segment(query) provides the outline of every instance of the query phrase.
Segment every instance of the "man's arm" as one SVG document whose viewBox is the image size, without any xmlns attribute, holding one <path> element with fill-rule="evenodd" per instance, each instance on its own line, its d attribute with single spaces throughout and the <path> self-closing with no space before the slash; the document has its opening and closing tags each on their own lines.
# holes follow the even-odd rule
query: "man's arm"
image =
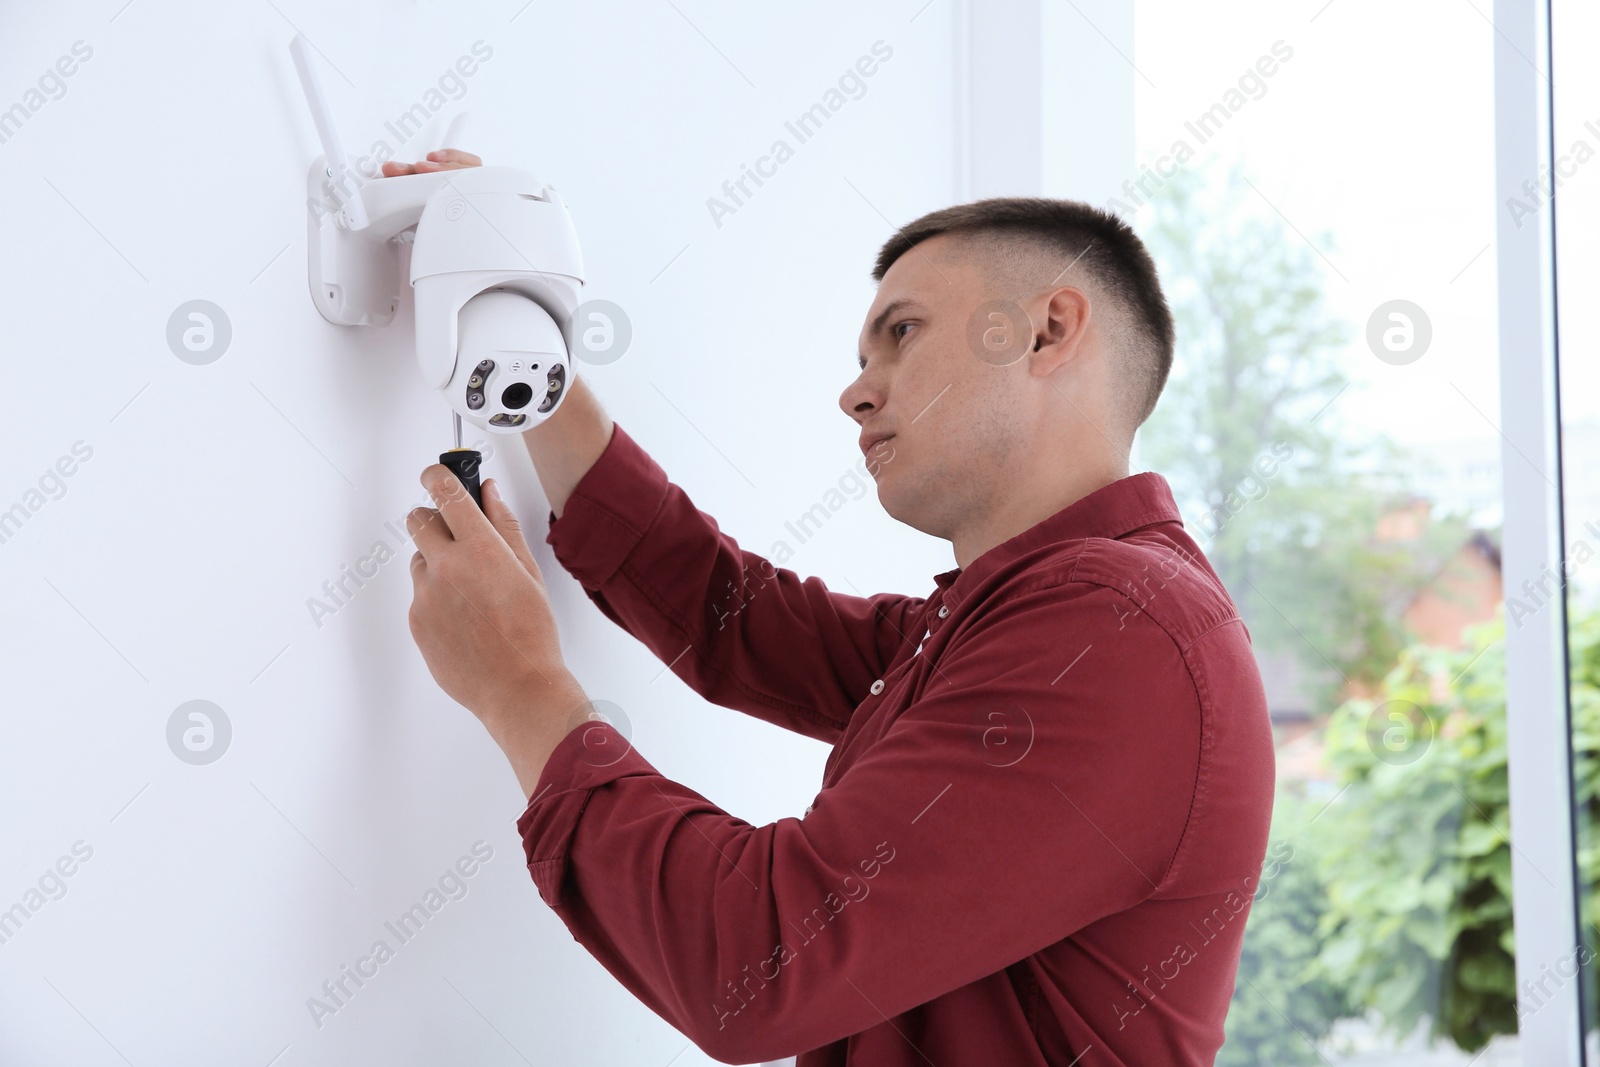
<svg viewBox="0 0 1600 1067">
<path fill-rule="evenodd" d="M 749 1062 L 810 1049 L 857 1032 L 993 973 L 1155 892 L 1173 859 L 1191 811 L 1200 745 L 1200 713 L 1182 656 L 1166 633 L 1142 614 L 1064 671 L 1127 602 L 1120 592 L 1078 585 L 1020 592 L 995 609 L 981 632 L 943 653 L 939 682 L 817 800 L 809 816 L 754 827 L 662 776 L 608 726 L 591 727 L 605 742 L 573 732 L 556 748 L 518 825 L 539 893 L 592 955 L 653 1010 L 720 1061 Z"/>
<path fill-rule="evenodd" d="M 565 398 L 553 415 L 521 434 L 553 513 L 559 518 L 573 490 L 605 450 L 615 425 L 582 376 L 575 376 Z"/>
<path fill-rule="evenodd" d="M 612 425 L 597 459 L 587 457 L 604 435 L 595 404 L 575 410 L 577 443 L 566 445 L 526 434 L 532 448 L 548 445 L 546 486 L 563 499 L 561 516 L 553 517 L 546 541 L 602 613 L 639 640 L 705 699 L 819 740 L 836 742 L 857 707 L 904 644 L 918 640 L 909 619 L 924 599 L 886 592 L 864 597 L 830 591 L 819 577 L 803 577 L 743 548 L 693 503 L 622 427 Z"/>
</svg>

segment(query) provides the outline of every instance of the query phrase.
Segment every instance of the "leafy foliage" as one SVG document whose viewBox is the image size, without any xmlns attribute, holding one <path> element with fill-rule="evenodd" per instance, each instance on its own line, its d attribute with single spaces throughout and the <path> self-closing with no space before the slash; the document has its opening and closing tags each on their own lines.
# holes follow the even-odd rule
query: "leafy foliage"
<svg viewBox="0 0 1600 1067">
<path fill-rule="evenodd" d="M 1316 968 L 1323 941 L 1317 917 L 1326 909 L 1326 891 L 1309 854 L 1302 850 L 1309 824 L 1326 801 L 1309 802 L 1293 795 L 1280 796 L 1275 804 L 1272 836 L 1257 893 L 1250 912 L 1235 991 L 1226 1024 L 1227 1039 L 1216 1060 L 1217 1067 L 1316 1067 L 1323 1063 L 1314 1043 L 1326 1037 L 1334 1021 L 1355 1013 L 1342 987 Z"/>
<path fill-rule="evenodd" d="M 1469 646 L 1457 652 L 1416 645 L 1405 649 L 1373 698 L 1347 701 L 1329 718 L 1326 751 L 1338 774 L 1338 794 L 1330 801 L 1280 796 L 1273 837 L 1291 843 L 1295 857 L 1252 911 L 1220 1066 L 1315 1063 L 1302 1053 L 1340 1017 L 1368 1015 L 1398 1034 L 1409 1034 L 1425 1020 L 1430 1033 L 1474 1053 L 1496 1035 L 1517 1032 L 1505 711 L 1504 620 L 1499 618 L 1469 630 Z M 1590 838 L 1600 819 L 1600 610 L 1573 617 L 1571 631 L 1573 726 L 1581 836 L 1579 862 L 1591 956 L 1597 953 L 1594 917 L 1600 914 L 1600 852 Z M 1263 1007 L 1258 991 L 1276 990 L 1283 1015 Z M 1301 1033 L 1284 1048 L 1285 1015 Z"/>
<path fill-rule="evenodd" d="M 1467 649 L 1457 652 L 1417 646 L 1407 649 L 1385 679 L 1378 699 L 1348 701 L 1330 718 L 1326 750 L 1345 792 L 1320 821 L 1314 847 L 1329 896 L 1318 929 L 1325 939 L 1319 965 L 1360 1006 L 1371 1009 L 1398 1033 L 1408 1033 L 1427 1018 L 1434 1036 L 1447 1036 L 1463 1049 L 1478 1050 L 1495 1034 L 1516 1031 L 1504 687 L 1504 621 L 1498 619 L 1472 629 Z"/>
<path fill-rule="evenodd" d="M 1258 197 L 1238 170 L 1211 185 L 1201 171 L 1183 171 L 1162 189 L 1146 239 L 1161 272 L 1177 327 L 1178 347 L 1164 396 L 1140 434 L 1141 460 L 1171 482 L 1192 532 L 1238 605 L 1259 649 L 1293 652 L 1311 680 L 1317 706 L 1328 708 L 1347 684 L 1372 685 L 1388 669 L 1408 639 L 1399 622 L 1402 608 L 1468 534 L 1455 522 L 1434 523 L 1423 542 L 1382 542 L 1372 537 L 1382 513 L 1409 496 L 1409 478 L 1416 465 L 1388 438 L 1344 429 L 1340 408 L 1356 402 L 1340 360 L 1352 330 L 1324 307 L 1324 274 L 1316 252 Z"/>
</svg>

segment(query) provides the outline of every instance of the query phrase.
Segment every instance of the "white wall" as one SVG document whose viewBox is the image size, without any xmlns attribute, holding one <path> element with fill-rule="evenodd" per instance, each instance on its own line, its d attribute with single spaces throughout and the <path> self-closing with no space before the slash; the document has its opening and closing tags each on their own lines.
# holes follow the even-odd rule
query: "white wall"
<svg viewBox="0 0 1600 1067">
<path fill-rule="evenodd" d="M 523 806 L 513 775 L 476 720 L 435 688 L 408 634 L 405 511 L 425 500 L 417 473 L 450 443 L 448 409 L 418 381 L 406 304 L 387 330 L 334 328 L 315 313 L 306 290 L 304 182 L 317 142 L 286 49 L 297 27 L 313 40 L 348 144 L 365 148 L 479 41 L 494 53 L 397 156 L 418 159 L 462 108 L 474 116 L 465 145 L 492 162 L 523 165 L 560 186 L 579 228 L 593 295 L 623 305 L 634 324 L 633 348 L 616 364 L 582 368 L 613 415 L 725 529 L 761 553 L 861 460 L 837 395 L 852 377 L 873 254 L 895 226 L 954 197 L 953 12 L 945 0 L 752 8 L 728 2 L 395 4 L 110 2 L 12 7 L 0 43 L 0 104 L 32 111 L 0 146 L 8 374 L 0 406 L 0 507 L 26 519 L 0 545 L 0 905 L 30 912 L 0 948 L 0 1062 L 8 1064 L 686 1064 L 710 1062 L 620 988 L 538 900 L 513 825 Z M 547 572 L 568 658 L 590 695 L 623 708 L 637 746 L 658 766 L 752 823 L 800 813 L 815 794 L 826 748 L 705 704 L 589 604 L 544 546 L 546 504 L 519 441 L 497 437 L 489 471 L 504 481 Z M 950 549 L 887 518 L 869 493 L 843 507 L 791 563 L 843 590 L 927 592 Z M 228 350 L 207 366 L 181 362 L 167 344 L 168 317 L 192 299 L 214 301 L 232 324 Z M 197 698 L 221 707 L 233 734 L 220 760 L 191 766 L 168 748 L 168 719 Z M 813 139 L 799 146 L 785 128 L 881 39 L 894 53 Z M 477 844 L 493 854 L 406 944 L 385 928 Z M 795 157 L 718 227 L 705 202 L 783 137 Z M 306 1002 L 382 939 L 395 955 L 319 1028 Z M 315 620 L 307 602 L 382 540 L 395 556 L 333 616 Z M 80 40 L 80 61 L 57 99 L 27 95 Z"/>
</svg>

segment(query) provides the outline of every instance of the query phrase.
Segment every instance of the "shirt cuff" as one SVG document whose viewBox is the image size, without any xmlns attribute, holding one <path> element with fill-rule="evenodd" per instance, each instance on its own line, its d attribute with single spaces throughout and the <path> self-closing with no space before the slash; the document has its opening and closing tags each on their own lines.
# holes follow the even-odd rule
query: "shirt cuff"
<svg viewBox="0 0 1600 1067">
<path fill-rule="evenodd" d="M 605 585 L 653 523 L 667 496 L 669 483 L 665 473 L 623 428 L 613 421 L 613 435 L 602 453 L 575 486 L 559 519 L 551 509 L 546 540 L 558 562 L 586 588 L 597 589 Z"/>
<path fill-rule="evenodd" d="M 515 824 L 524 844 L 526 864 L 543 901 L 552 908 L 559 908 L 568 865 L 568 858 L 580 819 L 594 789 L 623 777 L 641 775 L 659 776 L 659 772 L 610 723 L 591 721 L 569 731 L 556 746 L 542 771 L 529 803 Z"/>
</svg>

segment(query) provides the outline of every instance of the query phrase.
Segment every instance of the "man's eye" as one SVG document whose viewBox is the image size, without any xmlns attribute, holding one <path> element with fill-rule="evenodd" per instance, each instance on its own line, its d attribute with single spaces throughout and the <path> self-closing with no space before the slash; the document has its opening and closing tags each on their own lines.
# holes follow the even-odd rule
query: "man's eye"
<svg viewBox="0 0 1600 1067">
<path fill-rule="evenodd" d="M 900 332 L 902 328 L 912 327 L 915 323 L 907 322 L 901 322 L 894 326 L 892 331 L 897 340 L 902 339 L 904 335 Z"/>
</svg>

